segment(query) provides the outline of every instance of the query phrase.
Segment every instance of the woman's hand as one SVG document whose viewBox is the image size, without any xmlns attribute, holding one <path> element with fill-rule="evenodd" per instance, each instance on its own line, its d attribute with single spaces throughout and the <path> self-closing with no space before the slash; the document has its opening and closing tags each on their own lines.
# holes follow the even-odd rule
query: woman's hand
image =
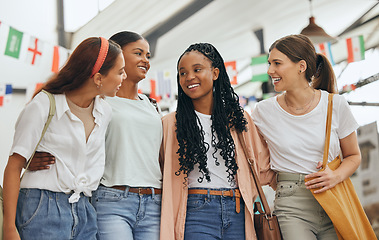
<svg viewBox="0 0 379 240">
<path fill-rule="evenodd" d="M 321 188 L 316 190 L 315 189 L 314 193 L 320 193 L 332 188 L 336 185 L 342 181 L 340 176 L 334 171 L 329 168 L 329 166 L 326 166 L 325 170 L 323 171 L 318 172 L 309 174 L 310 175 L 305 176 L 305 179 L 312 179 L 310 180 L 305 183 L 307 189 L 312 189 Z M 322 167 L 323 162 L 319 161 L 317 165 L 317 169 L 321 169 Z"/>
<path fill-rule="evenodd" d="M 48 165 L 56 163 L 55 162 L 55 157 L 49 153 L 45 152 L 36 152 L 28 168 L 28 170 L 33 171 L 48 169 L 50 168 Z"/>
</svg>

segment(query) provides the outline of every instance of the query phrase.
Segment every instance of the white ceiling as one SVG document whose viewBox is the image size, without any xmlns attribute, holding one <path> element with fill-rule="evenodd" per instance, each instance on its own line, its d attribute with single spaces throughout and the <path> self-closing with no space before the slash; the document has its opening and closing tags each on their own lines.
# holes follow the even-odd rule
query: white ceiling
<svg viewBox="0 0 379 240">
<path fill-rule="evenodd" d="M 169 70 L 175 73 L 176 62 L 179 55 L 191 44 L 197 42 L 209 42 L 215 45 L 226 61 L 236 60 L 241 63 L 237 66 L 240 70 L 249 64 L 249 59 L 260 54 L 260 47 L 258 39 L 254 36 L 254 31 L 263 28 L 265 49 L 268 50 L 270 44 L 280 37 L 290 34 L 297 34 L 307 25 L 310 14 L 309 0 L 214 0 L 209 4 L 164 35 L 158 41 L 155 55 L 151 62 L 152 67 L 149 74 L 153 74 L 157 70 Z M 91 36 L 100 36 L 109 37 L 116 32 L 124 30 L 134 31 L 143 34 L 152 29 L 195 0 L 183 0 L 179 1 L 171 0 L 117 0 L 88 23 L 73 34 L 72 48 L 85 38 Z M 312 10 L 317 24 L 322 27 L 330 35 L 337 36 L 352 24 L 379 1 L 375 0 L 312 0 Z M 374 47 L 379 45 L 379 18 L 369 24 L 369 28 L 361 28 L 340 37 L 340 42 L 343 43 L 345 38 L 349 36 L 364 34 L 366 42 L 366 48 Z M 342 44 L 334 44 L 337 54 L 333 53 L 336 61 L 346 60 L 346 51 Z M 251 83 L 249 88 L 247 85 L 236 91 L 240 94 L 246 95 L 252 92 L 257 83 Z M 239 77 L 240 82 L 248 81 L 251 76 L 247 73 L 242 73 Z M 378 14 L 379 9 L 378 5 L 373 13 Z"/>
</svg>

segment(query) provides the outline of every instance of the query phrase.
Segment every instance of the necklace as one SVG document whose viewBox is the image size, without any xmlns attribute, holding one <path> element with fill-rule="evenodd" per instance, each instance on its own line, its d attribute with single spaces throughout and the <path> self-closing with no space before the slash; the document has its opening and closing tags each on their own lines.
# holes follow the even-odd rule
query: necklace
<svg viewBox="0 0 379 240">
<path fill-rule="evenodd" d="M 312 89 L 313 90 L 313 94 L 309 102 L 304 105 L 299 107 L 295 107 L 289 104 L 288 103 L 286 95 L 286 91 L 284 94 L 284 98 L 286 106 L 290 109 L 291 108 L 295 109 L 296 111 L 300 111 L 304 109 L 307 105 L 308 106 L 305 110 L 305 111 L 301 112 L 303 113 L 307 112 L 312 104 L 313 101 L 315 96 L 315 91 L 316 90 Z"/>
</svg>

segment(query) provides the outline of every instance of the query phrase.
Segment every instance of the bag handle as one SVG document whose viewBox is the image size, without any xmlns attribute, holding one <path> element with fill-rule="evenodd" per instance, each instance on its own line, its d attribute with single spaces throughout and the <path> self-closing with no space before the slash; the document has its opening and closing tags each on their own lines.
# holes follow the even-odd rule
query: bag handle
<svg viewBox="0 0 379 240">
<path fill-rule="evenodd" d="M 49 125 L 51 121 L 53 116 L 55 115 L 56 109 L 55 99 L 53 95 L 50 93 L 44 90 L 40 90 L 43 92 L 49 97 L 50 106 L 49 109 L 49 113 L 48 118 L 45 124 L 40 138 L 35 148 L 33 153 L 28 161 L 24 171 L 20 179 L 22 179 L 31 162 L 32 158 L 33 158 L 38 147 L 41 141 L 44 136 Z"/>
<path fill-rule="evenodd" d="M 327 111 L 326 128 L 325 141 L 323 157 L 323 161 L 322 170 L 324 170 L 327 164 L 328 158 L 329 148 L 330 144 L 331 126 L 332 121 L 333 103 L 333 95 L 335 94 L 329 93 L 328 98 L 328 107 Z"/>
<path fill-rule="evenodd" d="M 258 192 L 260 199 L 263 205 L 264 211 L 266 215 L 272 215 L 271 211 L 261 185 L 257 174 L 253 165 L 253 160 L 249 158 L 247 153 L 248 153 L 244 138 L 243 137 L 241 132 L 238 132 L 238 134 L 239 140 L 243 148 L 244 154 L 250 166 L 250 169 L 252 173 Z M 261 206 L 258 206 L 258 211 L 260 207 Z"/>
</svg>

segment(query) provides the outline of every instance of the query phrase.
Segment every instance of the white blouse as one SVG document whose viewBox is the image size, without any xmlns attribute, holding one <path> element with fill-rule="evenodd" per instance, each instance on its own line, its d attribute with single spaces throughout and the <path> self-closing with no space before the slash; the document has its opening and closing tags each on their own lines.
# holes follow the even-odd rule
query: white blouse
<svg viewBox="0 0 379 240">
<path fill-rule="evenodd" d="M 27 171 L 24 176 L 21 182 L 21 188 L 35 188 L 48 190 L 56 192 L 63 192 L 67 194 L 73 193 L 69 199 L 70 203 L 77 202 L 81 193 L 87 196 L 92 196 L 91 191 L 96 189 L 103 174 L 105 161 L 105 133 L 112 114 L 110 106 L 102 99 L 98 97 L 95 97 L 94 108 L 92 113 L 95 119 L 95 126 L 89 137 L 87 143 L 83 122 L 70 111 L 64 94 L 54 95 L 56 102 L 56 112 L 37 150 L 43 152 L 48 152 L 55 156 L 56 162 L 55 164 L 50 165 L 50 169 L 37 171 Z M 21 113 L 16 123 L 14 139 L 10 154 L 17 153 L 26 159 L 30 158 L 36 145 L 40 138 L 43 128 L 48 116 L 49 108 L 49 101 L 48 96 L 44 93 L 39 93 L 26 106 Z"/>
</svg>

